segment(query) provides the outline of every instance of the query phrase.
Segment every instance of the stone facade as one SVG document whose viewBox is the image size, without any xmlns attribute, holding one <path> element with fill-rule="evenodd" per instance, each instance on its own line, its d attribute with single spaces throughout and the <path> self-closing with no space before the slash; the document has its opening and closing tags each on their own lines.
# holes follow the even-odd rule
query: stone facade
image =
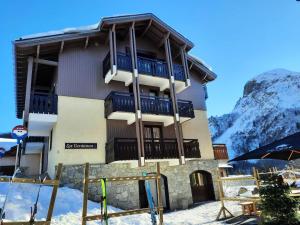
<svg viewBox="0 0 300 225">
<path fill-rule="evenodd" d="M 218 200 L 218 189 L 216 179 L 218 162 L 215 160 L 190 160 L 192 161 L 187 161 L 185 165 L 180 165 L 170 166 L 168 162 L 160 162 L 161 172 L 167 179 L 168 188 L 169 204 L 171 210 L 180 209 L 185 209 L 192 205 L 193 201 L 190 183 L 190 174 L 198 170 L 203 170 L 209 172 L 212 176 L 215 196 Z M 124 209 L 140 208 L 139 189 L 138 181 L 130 181 L 128 182 L 119 182 L 107 183 L 107 192 L 108 204 Z M 145 167 L 137 167 L 133 168 L 131 163 L 94 164 L 90 165 L 90 177 L 101 177 L 124 176 L 140 176 L 143 171 L 150 172 L 156 172 L 156 164 L 153 162 L 147 162 Z M 66 186 L 82 190 L 83 184 L 84 165 L 66 165 L 63 167 L 62 182 Z M 101 189 L 100 184 L 89 184 L 89 198 L 92 200 L 98 201 L 101 194 Z"/>
</svg>

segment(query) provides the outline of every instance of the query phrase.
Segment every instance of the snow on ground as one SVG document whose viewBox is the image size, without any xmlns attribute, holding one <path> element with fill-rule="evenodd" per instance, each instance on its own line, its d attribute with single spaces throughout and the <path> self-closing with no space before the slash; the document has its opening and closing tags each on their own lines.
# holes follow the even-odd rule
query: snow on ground
<svg viewBox="0 0 300 225">
<path fill-rule="evenodd" d="M 9 188 L 9 194 L 5 209 L 6 215 L 6 220 L 29 220 L 30 214 L 30 207 L 34 204 L 38 190 L 39 185 L 25 184 L 16 184 L 0 183 L 0 207 L 2 207 L 6 194 Z M 58 190 L 52 221 L 52 224 L 61 225 L 72 225 L 81 224 L 82 192 L 71 188 L 63 187 Z M 225 223 L 214 221 L 221 206 L 219 202 L 214 202 L 204 203 L 192 209 L 178 211 L 164 214 L 164 220 L 166 225 L 173 225 L 177 224 L 192 225 L 204 224 L 215 225 L 220 225 Z M 147 224 L 151 225 L 150 214 L 142 214 L 140 215 L 136 215 L 109 219 L 109 224 L 118 225 L 147 225 Z M 37 219 L 45 219 L 51 195 L 52 187 L 44 186 L 41 189 L 38 207 Z M 88 203 L 88 214 L 100 214 L 100 204 L 90 201 Z M 240 212 L 240 206 L 235 202 L 226 203 L 226 205 L 231 212 L 235 213 Z M 109 206 L 108 211 L 112 212 L 121 211 L 119 209 Z M 101 224 L 101 222 L 95 222 L 89 222 L 90 225 Z"/>
</svg>

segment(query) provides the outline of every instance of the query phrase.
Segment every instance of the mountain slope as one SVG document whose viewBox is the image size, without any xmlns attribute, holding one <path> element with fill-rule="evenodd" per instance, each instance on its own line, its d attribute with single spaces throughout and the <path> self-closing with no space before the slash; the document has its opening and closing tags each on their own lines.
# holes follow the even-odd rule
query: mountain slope
<svg viewBox="0 0 300 225">
<path fill-rule="evenodd" d="M 260 145 L 265 145 L 277 139 L 282 138 L 290 134 L 300 131 L 300 73 L 290 71 L 283 69 L 276 69 L 261 74 L 255 77 L 246 83 L 244 87 L 243 97 L 238 100 L 232 112 L 218 117 L 209 117 L 209 123 L 210 129 L 214 143 L 226 143 L 229 150 L 229 154 L 231 158 L 244 152 L 255 149 Z"/>
</svg>

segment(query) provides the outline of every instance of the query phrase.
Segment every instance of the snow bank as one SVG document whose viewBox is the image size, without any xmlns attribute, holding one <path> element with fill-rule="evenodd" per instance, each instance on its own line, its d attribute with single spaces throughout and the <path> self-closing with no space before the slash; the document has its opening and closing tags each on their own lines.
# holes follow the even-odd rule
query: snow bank
<svg viewBox="0 0 300 225">
<path fill-rule="evenodd" d="M 0 183 L 0 200 L 1 208 L 8 189 L 10 189 L 9 195 L 6 206 L 6 220 L 28 220 L 30 216 L 30 207 L 34 204 L 39 185 L 25 184 L 14 184 L 10 185 L 6 183 Z M 70 225 L 81 224 L 82 194 L 80 191 L 64 187 L 59 188 L 56 201 L 53 215 L 52 224 L 63 225 Z M 222 222 L 216 222 L 215 219 L 220 208 L 220 202 L 210 202 L 198 206 L 192 209 L 179 211 L 170 213 L 164 214 L 164 220 L 166 225 L 171 225 L 180 224 L 188 225 L 205 224 L 218 225 L 225 224 Z M 142 214 L 131 216 L 109 219 L 109 224 L 135 225 L 146 224 L 151 225 L 150 214 Z M 38 207 L 37 219 L 45 219 L 51 195 L 52 187 L 44 186 L 41 189 L 40 197 Z M 88 214 L 100 214 L 100 204 L 90 201 L 88 203 Z M 240 210 L 240 206 L 236 203 L 225 203 L 232 212 L 236 212 Z M 109 206 L 107 211 L 111 212 L 120 211 L 120 209 Z M 99 224 L 100 222 L 93 221 L 87 224 Z"/>
</svg>

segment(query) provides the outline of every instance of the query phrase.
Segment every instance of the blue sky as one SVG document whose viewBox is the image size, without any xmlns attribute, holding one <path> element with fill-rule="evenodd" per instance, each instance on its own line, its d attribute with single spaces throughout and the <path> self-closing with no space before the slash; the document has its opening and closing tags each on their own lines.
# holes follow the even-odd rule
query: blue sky
<svg viewBox="0 0 300 225">
<path fill-rule="evenodd" d="M 194 42 L 195 46 L 191 53 L 201 58 L 210 65 L 218 75 L 218 79 L 208 85 L 209 97 L 207 102 L 209 115 L 219 115 L 230 112 L 238 98 L 242 96 L 243 87 L 247 80 L 262 72 L 276 68 L 284 68 L 300 72 L 300 3 L 295 0 L 251 0 L 246 1 L 238 0 L 176 0 L 168 1 L 154 0 L 148 1 L 137 0 L 123 1 L 119 0 L 71 1 L 61 1 L 57 0 L 45 1 L 18 1 L 1 1 L 0 6 L 0 91 L 0 132 L 10 131 L 13 126 L 22 123 L 15 117 L 15 99 L 14 70 L 12 48 L 12 41 L 24 35 L 52 30 L 93 24 L 99 21 L 101 17 L 125 14 L 152 12 L 175 29 Z"/>
</svg>

